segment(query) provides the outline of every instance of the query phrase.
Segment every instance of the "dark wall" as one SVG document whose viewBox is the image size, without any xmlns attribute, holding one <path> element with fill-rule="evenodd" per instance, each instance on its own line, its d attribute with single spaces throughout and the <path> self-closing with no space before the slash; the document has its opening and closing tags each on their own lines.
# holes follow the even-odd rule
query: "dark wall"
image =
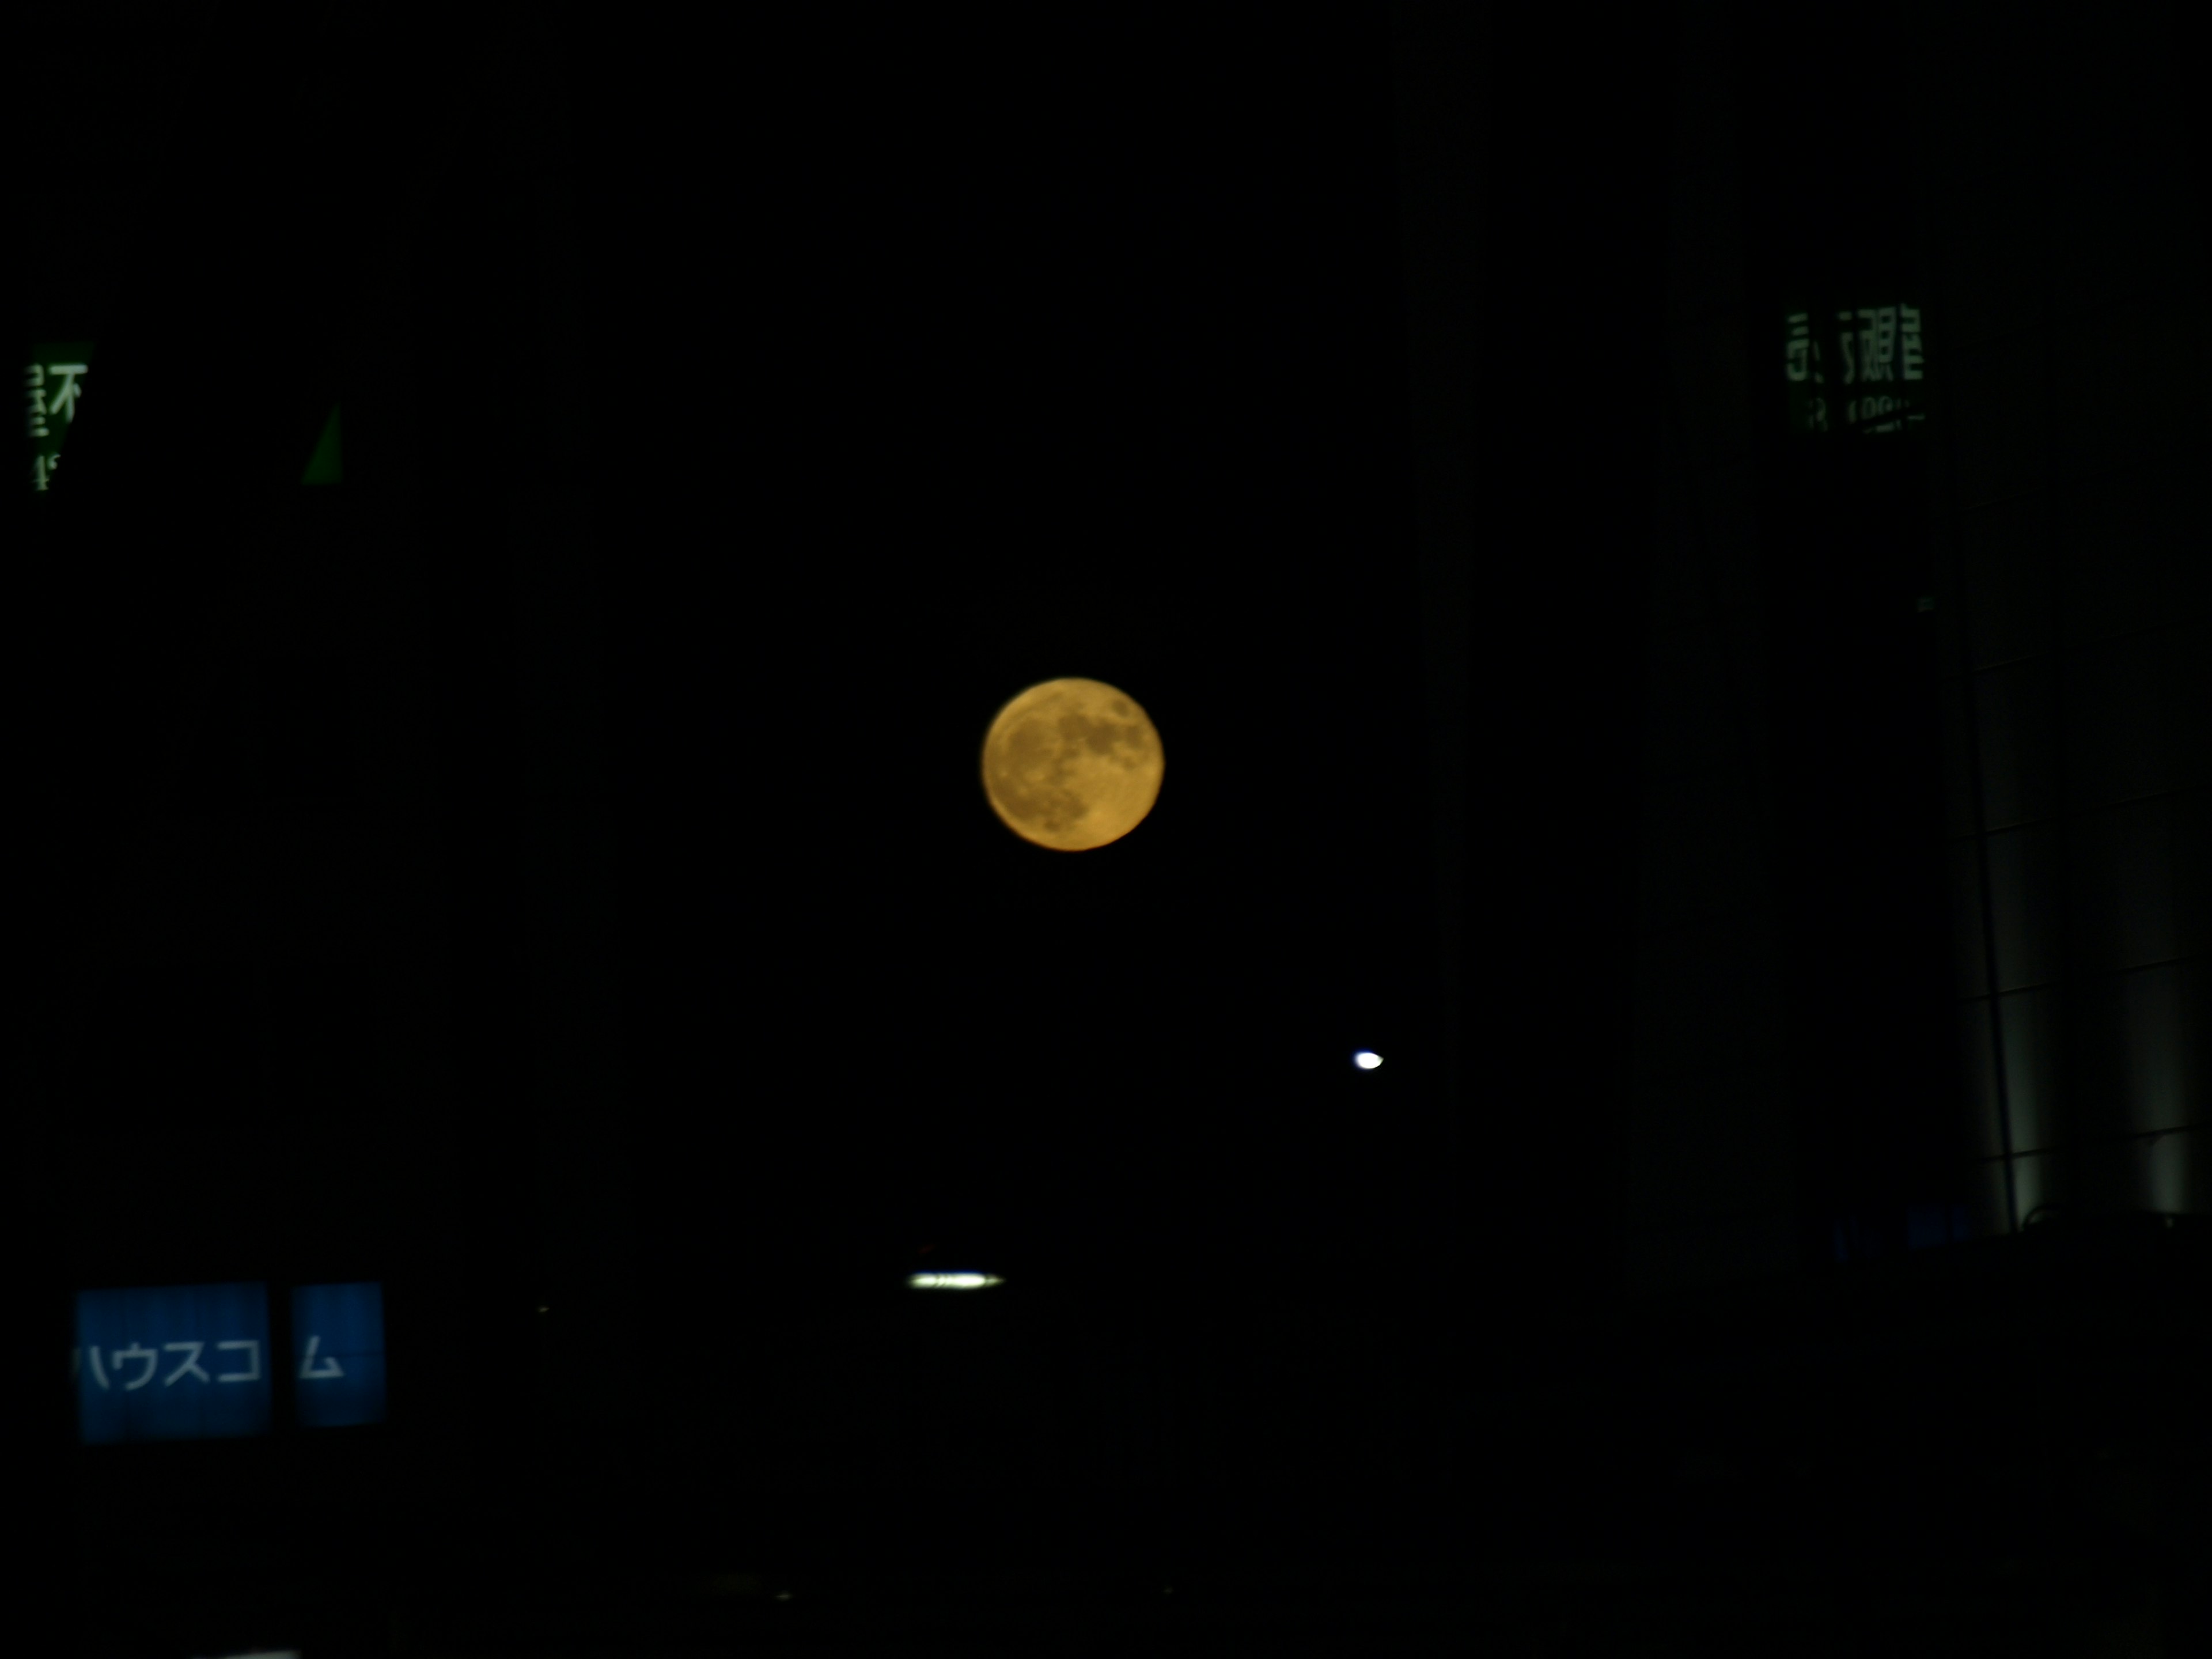
<svg viewBox="0 0 2212 1659">
<path fill-rule="evenodd" d="M 196 1487 L 201 1467 L 174 1459 L 138 1466 L 118 1492 L 88 1486 L 59 1358 L 71 1335 L 72 1289 L 88 1284 L 318 1271 L 338 1255 L 318 1250 L 287 1194 L 325 1183 L 333 1150 L 316 1132 L 353 1115 L 348 1094 L 366 1073 L 358 1029 L 331 1030 L 356 1001 L 344 979 L 284 1001 L 304 1018 L 276 1042 L 266 979 L 229 953 L 242 922 L 224 855 L 240 838 L 179 834 L 243 805 L 328 795 L 344 749 L 342 696 L 323 663 L 269 640 L 251 649 L 223 623 L 269 550 L 267 507 L 290 489 L 340 384 L 337 325 L 358 270 L 341 252 L 353 176 L 330 60 L 308 52 L 266 80 L 267 57 L 217 16 L 156 27 L 87 8 L 29 21 L 24 73 L 66 102 L 34 164 L 37 200 L 10 234 L 15 343 L 88 338 L 94 364 L 51 490 L 33 498 L 19 472 L 8 508 L 20 584 L 8 615 L 19 706 L 19 836 L 26 847 L 18 936 L 29 1001 L 15 1090 L 11 1297 L 21 1311 L 9 1367 L 30 1399 L 15 1418 L 57 1478 L 19 1482 L 24 1529 L 66 1557 L 84 1547 L 70 1504 L 125 1535 L 148 1510 L 202 1504 L 210 1516 L 253 1479 Z M 174 1611 L 193 1592 L 122 1571 L 106 1608 Z M 95 1551 L 32 1568 L 58 1597 L 118 1560 Z M 83 1605 L 53 1606 L 52 1647 L 93 1638 Z M 373 1188 L 382 1147 L 372 1134 L 340 1180 Z M 46 1632 L 34 1591 L 10 1622 L 35 1643 Z M 198 912 L 216 922 L 197 939 L 178 923 Z"/>
<path fill-rule="evenodd" d="M 1923 433 L 1793 434 L 1786 426 L 1778 383 L 1755 373 L 1761 538 L 1774 717 L 1792 1086 L 1800 1141 L 1806 1260 L 1826 1256 L 1838 1214 L 1881 1210 L 1901 1236 L 1903 1205 L 1961 1198 L 1960 1083 L 1948 988 L 1951 922 L 1942 880 L 1938 631 L 1918 602 L 1936 591 Z M 1912 170 L 1923 165 L 1919 120 L 1898 75 L 1864 70 L 1816 21 L 1765 6 L 1738 9 L 1744 70 L 1742 147 L 1755 372 L 1776 361 L 1785 306 L 1919 305 L 1936 352 L 1946 320 L 1929 295 Z M 1908 21 L 1893 8 L 1877 8 L 1856 21 L 1875 40 L 1902 40 Z M 1826 391 L 1839 422 L 1846 392 L 1832 361 Z"/>
<path fill-rule="evenodd" d="M 1533 1304 L 1608 1291 L 1619 1273 L 1618 1151 L 1626 1043 L 1644 648 L 1661 356 L 1668 143 L 1665 77 L 1650 72 L 1672 45 L 1671 13 L 1660 8 L 1595 28 L 1576 10 L 1504 9 L 1492 13 L 1481 136 L 1484 239 L 1474 385 L 1478 516 L 1465 643 L 1474 690 L 1467 822 L 1466 1209 L 1471 1250 Z"/>
</svg>

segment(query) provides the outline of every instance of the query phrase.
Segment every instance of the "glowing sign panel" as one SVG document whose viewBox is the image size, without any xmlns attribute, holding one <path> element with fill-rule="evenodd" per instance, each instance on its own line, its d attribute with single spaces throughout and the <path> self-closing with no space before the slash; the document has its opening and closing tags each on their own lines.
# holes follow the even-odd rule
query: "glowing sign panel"
<svg viewBox="0 0 2212 1659">
<path fill-rule="evenodd" d="M 1840 308 L 1820 305 L 1793 306 L 1784 310 L 1784 371 L 1790 426 L 1797 433 L 1858 432 L 1892 434 L 1919 432 L 1925 424 L 1928 392 L 1921 307 L 1895 304 Z"/>
<path fill-rule="evenodd" d="M 27 434 L 30 442 L 32 484 L 34 491 L 45 491 L 58 465 L 61 446 L 84 391 L 92 348 L 88 342 L 42 343 L 34 346 L 26 368 Z"/>
<path fill-rule="evenodd" d="M 70 1360 L 77 1393 L 81 1443 L 256 1437 L 270 1431 L 272 1406 L 266 1290 L 257 1283 L 82 1291 L 77 1297 L 76 1343 Z"/>
<path fill-rule="evenodd" d="M 78 1402 L 79 1442 L 86 1444 L 254 1437 L 270 1433 L 275 1407 L 269 1291 L 263 1282 L 85 1291 L 78 1293 L 70 1368 Z M 331 1428 L 380 1422 L 385 1416 L 386 1374 L 380 1285 L 363 1283 L 296 1286 L 291 1291 L 293 1396 L 297 1421 L 304 1428 Z"/>
<path fill-rule="evenodd" d="M 384 1420 L 386 1366 L 380 1286 L 374 1283 L 297 1286 L 292 1292 L 296 1414 L 301 1426 L 313 1428 L 349 1426 Z"/>
</svg>

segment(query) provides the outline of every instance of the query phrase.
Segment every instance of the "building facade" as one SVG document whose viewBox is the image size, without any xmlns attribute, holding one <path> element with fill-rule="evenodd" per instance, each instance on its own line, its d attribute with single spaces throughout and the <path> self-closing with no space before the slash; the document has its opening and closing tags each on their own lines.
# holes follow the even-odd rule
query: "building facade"
<svg viewBox="0 0 2212 1659">
<path fill-rule="evenodd" d="M 2060 1210 L 2202 1212 L 2207 1005 L 2206 585 L 2194 554 L 2212 526 L 2197 489 L 2206 415 L 2192 392 L 2208 358 L 2203 183 L 2169 9 L 2153 3 L 2089 19 L 2039 9 L 1994 32 L 1961 7 L 1863 13 L 1845 41 L 1751 9 L 1690 5 L 1680 12 L 1667 329 L 1668 445 L 1657 473 L 1630 1185 L 1628 1283 L 1656 1291 L 2001 1232 Z M 1795 429 L 1788 319 L 1808 305 L 1924 318 L 1927 422 L 1918 429 Z"/>
</svg>

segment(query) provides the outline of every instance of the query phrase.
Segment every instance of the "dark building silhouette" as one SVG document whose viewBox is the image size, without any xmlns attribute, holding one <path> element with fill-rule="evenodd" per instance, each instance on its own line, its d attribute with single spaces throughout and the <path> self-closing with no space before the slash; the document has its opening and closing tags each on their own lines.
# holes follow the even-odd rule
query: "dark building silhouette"
<svg viewBox="0 0 2212 1659">
<path fill-rule="evenodd" d="M 1890 73 L 1867 77 L 1811 23 L 1692 15 L 1673 217 L 1671 410 L 1655 582 L 1638 1065 L 1654 1163 L 1644 1272 L 1656 1283 L 1790 1270 L 1836 1249 L 1899 1250 L 1914 1237 L 2006 1233 L 2043 1209 L 2200 1213 L 2191 1145 L 2203 1048 L 2204 678 L 2191 641 L 2204 622 L 2204 583 L 2181 556 L 2197 418 L 2183 390 L 2204 346 L 2202 185 L 2166 69 L 2134 56 L 2162 25 L 2154 15 L 2075 35 L 2060 19 L 2000 33 L 2011 74 L 1970 74 L 1993 37 L 1966 21 L 1875 12 L 1859 19 L 1869 38 L 1911 43 Z M 1890 291 L 1924 311 L 1936 413 L 1924 432 L 1824 443 L 1790 432 L 1779 410 L 1780 316 L 1793 295 L 1878 306 Z M 2127 107 L 2077 129 L 2082 103 L 2106 88 Z M 2045 40 L 2071 42 L 2069 68 L 2045 61 Z M 2037 100 L 2064 84 L 2066 113 Z"/>
</svg>

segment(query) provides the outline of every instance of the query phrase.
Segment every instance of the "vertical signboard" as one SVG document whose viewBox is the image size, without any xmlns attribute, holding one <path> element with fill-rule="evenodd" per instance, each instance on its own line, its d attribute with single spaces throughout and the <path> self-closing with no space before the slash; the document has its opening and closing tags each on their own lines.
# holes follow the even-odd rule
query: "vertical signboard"
<svg viewBox="0 0 2212 1659">
<path fill-rule="evenodd" d="M 1799 434 L 1852 432 L 1887 434 L 1917 433 L 1924 428 L 1929 393 L 1921 307 L 1899 303 L 1852 307 L 1807 303 L 1784 307 L 1784 377 L 1790 428 Z"/>
<path fill-rule="evenodd" d="M 92 349 L 89 341 L 34 343 L 26 371 L 27 433 L 29 441 L 32 487 L 36 493 L 46 490 L 58 463 L 62 445 L 84 392 Z"/>
</svg>

